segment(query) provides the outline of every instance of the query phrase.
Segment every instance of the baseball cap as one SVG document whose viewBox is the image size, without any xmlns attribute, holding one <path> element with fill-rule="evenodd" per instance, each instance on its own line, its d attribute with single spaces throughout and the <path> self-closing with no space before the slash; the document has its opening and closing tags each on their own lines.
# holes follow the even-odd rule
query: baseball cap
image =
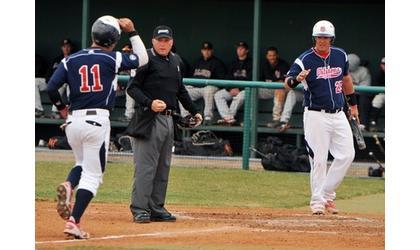
<svg viewBox="0 0 420 250">
<path fill-rule="evenodd" d="M 73 46 L 73 44 L 71 40 L 67 38 L 65 40 L 64 38 L 61 42 L 61 46 L 68 45 Z"/>
<path fill-rule="evenodd" d="M 206 41 L 202 43 L 201 49 L 207 49 L 212 50 L 213 48 L 213 46 L 211 42 Z"/>
<path fill-rule="evenodd" d="M 171 28 L 165 25 L 160 25 L 156 27 L 153 32 L 153 38 L 158 39 L 163 37 L 171 39 L 173 38 L 173 32 Z"/>
<path fill-rule="evenodd" d="M 247 43 L 244 41 L 239 41 L 236 45 L 236 47 L 240 47 L 241 46 L 245 48 L 246 49 L 248 49 L 249 48 Z"/>
</svg>

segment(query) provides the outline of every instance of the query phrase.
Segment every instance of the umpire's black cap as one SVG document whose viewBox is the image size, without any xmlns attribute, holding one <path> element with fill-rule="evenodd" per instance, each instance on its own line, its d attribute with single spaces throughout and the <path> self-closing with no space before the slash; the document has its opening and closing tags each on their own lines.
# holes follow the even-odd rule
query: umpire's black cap
<svg viewBox="0 0 420 250">
<path fill-rule="evenodd" d="M 165 25 L 160 25 L 156 27 L 153 32 L 153 38 L 158 39 L 163 37 L 171 39 L 173 39 L 173 33 L 171 28 Z"/>
</svg>

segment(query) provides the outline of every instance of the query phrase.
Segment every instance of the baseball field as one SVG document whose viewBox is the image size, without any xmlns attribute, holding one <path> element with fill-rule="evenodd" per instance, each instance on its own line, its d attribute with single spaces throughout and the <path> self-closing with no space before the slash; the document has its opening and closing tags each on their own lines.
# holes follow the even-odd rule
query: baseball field
<svg viewBox="0 0 420 250">
<path fill-rule="evenodd" d="M 178 219 L 173 223 L 154 222 L 147 224 L 133 224 L 129 208 L 133 167 L 130 162 L 116 162 L 108 164 L 104 178 L 104 182 L 82 219 L 82 228 L 91 234 L 91 240 L 68 240 L 62 232 L 64 223 L 55 210 L 55 187 L 63 181 L 72 165 L 72 161 L 44 160 L 37 156 L 36 167 L 36 249 L 151 249 L 155 250 L 172 249 L 186 250 L 195 249 L 211 250 L 222 249 L 239 250 L 262 249 L 291 249 L 295 250 L 320 249 L 384 249 L 385 206 L 384 201 L 385 183 L 383 179 L 352 177 L 346 177 L 337 192 L 337 205 L 340 210 L 339 215 L 312 216 L 307 205 L 310 192 L 308 174 L 272 172 L 258 170 L 244 171 L 240 169 L 174 166 L 171 169 L 166 206 Z"/>
</svg>

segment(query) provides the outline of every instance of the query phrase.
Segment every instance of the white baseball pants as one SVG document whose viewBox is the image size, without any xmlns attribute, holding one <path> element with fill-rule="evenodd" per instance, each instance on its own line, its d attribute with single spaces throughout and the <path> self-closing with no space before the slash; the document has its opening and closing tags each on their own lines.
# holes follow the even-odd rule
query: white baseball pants
<svg viewBox="0 0 420 250">
<path fill-rule="evenodd" d="M 213 118 L 214 100 L 214 96 L 219 87 L 214 86 L 209 86 L 211 85 L 199 88 L 201 87 L 195 87 L 188 85 L 187 84 L 186 88 L 193 102 L 194 101 L 203 98 L 204 100 L 204 117 L 208 117 Z M 184 116 L 188 115 L 189 112 L 183 107 L 181 103 L 179 103 L 181 115 L 184 117 Z"/>
<path fill-rule="evenodd" d="M 95 196 L 100 184 L 101 184 L 107 158 L 110 136 L 110 128 L 109 111 L 102 109 L 89 109 L 89 113 L 96 112 L 96 115 L 87 115 L 88 110 L 85 109 L 81 110 L 72 111 L 72 114 L 68 116 L 66 123 L 68 124 L 65 130 L 68 141 L 71 147 L 76 161 L 75 165 L 80 165 L 82 169 L 81 177 L 78 188 L 90 191 Z"/>
<path fill-rule="evenodd" d="M 312 111 L 305 108 L 304 115 L 304 133 L 306 146 L 310 156 L 311 169 L 310 176 L 311 188 L 312 194 L 310 204 L 311 208 L 324 207 L 327 200 L 334 200 L 336 196 L 335 190 L 339 186 L 343 179 L 354 158 L 355 153 L 351 129 L 345 113 L 342 111 L 333 114 L 317 111 Z M 327 172 L 328 151 L 334 158 L 330 167 Z"/>
</svg>

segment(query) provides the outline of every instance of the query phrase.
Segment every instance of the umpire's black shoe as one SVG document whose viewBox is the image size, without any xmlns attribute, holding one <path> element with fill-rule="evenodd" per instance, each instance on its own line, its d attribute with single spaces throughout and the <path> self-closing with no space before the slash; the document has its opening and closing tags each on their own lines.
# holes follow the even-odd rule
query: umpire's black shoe
<svg viewBox="0 0 420 250">
<path fill-rule="evenodd" d="M 133 216 L 133 221 L 136 223 L 150 223 L 151 221 L 151 216 L 146 212 L 142 213 L 140 213 Z"/>
<path fill-rule="evenodd" d="M 150 216 L 151 221 L 156 222 L 174 222 L 176 221 L 176 217 L 173 215 L 169 213 L 161 214 L 156 214 L 152 213 L 151 218 Z"/>
</svg>

